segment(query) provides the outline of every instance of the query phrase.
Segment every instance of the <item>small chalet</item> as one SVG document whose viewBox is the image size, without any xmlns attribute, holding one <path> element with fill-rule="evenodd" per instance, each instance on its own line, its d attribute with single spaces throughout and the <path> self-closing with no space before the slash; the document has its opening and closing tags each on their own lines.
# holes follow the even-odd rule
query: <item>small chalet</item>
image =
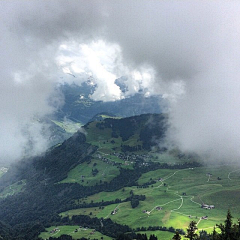
<svg viewBox="0 0 240 240">
<path fill-rule="evenodd" d="M 201 207 L 201 208 L 208 209 L 214 209 L 216 207 L 213 205 L 202 204 Z"/>
</svg>

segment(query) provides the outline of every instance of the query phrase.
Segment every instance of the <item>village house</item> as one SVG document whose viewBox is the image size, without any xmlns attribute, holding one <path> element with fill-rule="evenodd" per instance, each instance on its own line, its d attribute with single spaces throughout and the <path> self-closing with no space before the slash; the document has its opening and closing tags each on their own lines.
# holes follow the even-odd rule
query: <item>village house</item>
<svg viewBox="0 0 240 240">
<path fill-rule="evenodd" d="M 49 234 L 53 234 L 57 232 L 58 230 L 59 232 L 59 228 L 55 228 L 49 232 L 51 233 Z"/>
<path fill-rule="evenodd" d="M 216 207 L 213 205 L 202 204 L 201 207 L 201 208 L 208 209 L 214 209 Z"/>
</svg>

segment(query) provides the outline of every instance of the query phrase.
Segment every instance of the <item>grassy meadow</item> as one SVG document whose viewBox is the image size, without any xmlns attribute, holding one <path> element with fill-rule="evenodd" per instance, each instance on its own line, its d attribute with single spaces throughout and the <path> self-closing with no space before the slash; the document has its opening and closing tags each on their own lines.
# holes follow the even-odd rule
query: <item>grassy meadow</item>
<svg viewBox="0 0 240 240">
<path fill-rule="evenodd" d="M 153 226 L 172 227 L 176 229 L 186 229 L 191 221 L 196 221 L 199 230 L 205 230 L 210 233 L 216 224 L 223 223 L 226 218 L 227 210 L 230 209 L 235 220 L 240 217 L 240 166 L 232 164 L 217 164 L 200 167 L 181 169 L 159 169 L 142 174 L 138 180 L 136 186 L 127 187 L 111 192 L 102 192 L 80 199 L 76 200 L 76 204 L 104 202 L 119 199 L 123 201 L 130 196 L 132 191 L 134 195 L 145 195 L 146 199 L 140 202 L 136 208 L 132 208 L 130 201 L 107 205 L 103 207 L 92 207 L 75 209 L 60 213 L 62 217 L 69 216 L 70 218 L 74 215 L 86 215 L 99 218 L 110 219 L 117 223 L 128 226 L 136 230 L 137 228 Z M 126 161 L 115 155 L 115 152 L 121 152 L 121 145 L 135 146 L 143 144 L 139 139 L 139 132 L 136 132 L 123 143 L 121 137 L 112 138 L 112 130 L 109 128 L 101 129 L 96 126 L 97 122 L 90 122 L 85 130 L 87 133 L 86 137 L 88 142 L 98 147 L 93 159 L 89 162 L 82 163 L 74 168 L 68 173 L 68 177 L 59 183 L 78 183 L 85 186 L 94 186 L 96 183 L 109 182 L 120 173 L 117 166 L 121 163 L 121 167 L 133 169 L 133 163 Z M 158 153 L 153 150 L 148 152 L 144 151 L 134 152 L 136 154 L 148 155 L 145 161 L 164 163 L 171 165 L 180 164 L 184 162 L 190 162 L 193 160 L 185 156 L 180 158 L 178 152 L 168 153 Z M 146 231 L 147 235 L 153 234 L 157 235 L 159 239 L 172 239 L 173 233 L 165 231 Z M 214 209 L 206 209 L 202 208 L 202 204 L 214 205 Z M 97 174 L 93 174 L 94 169 L 98 170 Z M 110 214 L 115 210 L 116 214 Z"/>
<path fill-rule="evenodd" d="M 147 182 L 151 179 L 158 180 L 155 184 L 151 185 L 147 188 L 141 188 L 137 186 L 129 187 L 113 192 L 103 192 L 87 197 L 84 201 L 88 203 L 93 202 L 109 201 L 118 198 L 123 200 L 130 196 L 131 189 L 135 195 L 146 195 L 146 201 L 140 201 L 140 203 L 134 210 L 131 206 L 129 201 L 118 204 L 112 204 L 104 207 L 104 209 L 93 208 L 89 209 L 77 209 L 66 212 L 60 215 L 70 215 L 85 214 L 89 215 L 92 211 L 92 216 L 110 218 L 114 221 L 121 224 L 126 224 L 133 228 L 152 226 L 162 226 L 186 229 L 190 221 L 194 220 L 198 223 L 197 228 L 211 231 L 213 226 L 224 221 L 226 217 L 227 210 L 230 209 L 236 220 L 240 215 L 240 208 L 239 204 L 240 192 L 240 168 L 236 171 L 236 166 L 225 165 L 213 166 L 197 168 L 191 168 L 179 170 L 161 169 L 143 174 L 137 183 L 142 184 Z M 209 210 L 201 208 L 202 203 L 210 205 L 215 205 L 214 209 Z M 117 214 L 111 216 L 111 212 L 117 207 Z M 207 220 L 202 219 L 203 216 L 208 216 Z M 161 206 L 161 209 L 156 208 Z"/>
<path fill-rule="evenodd" d="M 82 125 L 81 123 L 77 123 L 69 120 L 67 121 L 61 121 L 51 120 L 52 122 L 64 130 L 65 132 L 70 133 L 74 133 L 83 126 Z"/>
<path fill-rule="evenodd" d="M 96 183 L 100 183 L 105 181 L 108 182 L 110 181 L 119 174 L 119 169 L 114 166 L 98 160 L 99 159 L 94 159 L 89 163 L 85 162 L 81 164 L 78 165 L 74 168 L 68 173 L 68 177 L 60 182 L 61 183 L 78 183 L 84 186 L 92 186 L 96 184 Z M 96 168 L 98 172 L 95 176 L 92 171 Z"/>
<path fill-rule="evenodd" d="M 47 239 L 51 237 L 59 237 L 64 234 L 69 235 L 73 237 L 73 239 L 86 238 L 91 240 L 92 239 L 99 239 L 103 238 L 105 240 L 109 240 L 113 239 L 109 237 L 98 232 L 93 229 L 90 229 L 78 226 L 53 226 L 51 227 L 46 229 L 47 232 L 43 232 L 38 236 L 41 237 L 43 239 Z M 58 229 L 54 232 L 50 232 L 54 229 Z"/>
</svg>

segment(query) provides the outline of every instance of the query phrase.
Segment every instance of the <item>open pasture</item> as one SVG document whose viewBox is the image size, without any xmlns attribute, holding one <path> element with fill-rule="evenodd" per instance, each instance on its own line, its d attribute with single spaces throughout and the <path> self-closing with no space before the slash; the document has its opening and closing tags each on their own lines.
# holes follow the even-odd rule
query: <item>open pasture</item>
<svg viewBox="0 0 240 240">
<path fill-rule="evenodd" d="M 65 132 L 70 133 L 74 133 L 82 127 L 82 124 L 78 122 L 77 123 L 69 120 L 67 121 L 61 121 L 51 120 L 52 122 L 64 130 Z"/>
<path fill-rule="evenodd" d="M 91 217 L 97 217 L 101 212 L 102 214 L 102 210 L 97 207 L 93 207 L 91 208 L 84 208 L 69 210 L 60 214 L 60 216 L 65 217 L 69 216 L 68 217 L 70 218 L 75 215 L 89 215 Z"/>
<path fill-rule="evenodd" d="M 130 194 L 131 188 L 126 187 L 126 188 L 118 190 L 119 191 L 111 192 L 101 192 L 90 196 L 83 200 L 87 203 L 94 202 L 96 202 L 107 201 L 112 201 L 118 198 L 119 199 L 123 200 L 130 196 Z"/>
<path fill-rule="evenodd" d="M 99 239 L 103 238 L 105 240 L 109 240 L 113 239 L 109 237 L 100 233 L 100 232 L 93 230 L 95 229 L 90 229 L 79 226 L 53 226 L 51 227 L 46 229 L 47 231 L 48 232 L 43 232 L 38 236 L 41 237 L 43 239 L 48 239 L 51 237 L 59 237 L 64 234 L 72 236 L 74 240 L 75 239 L 83 238 L 90 239 Z"/>
<path fill-rule="evenodd" d="M 236 220 L 240 215 L 240 208 L 239 204 L 240 196 L 240 167 L 232 165 L 221 165 L 217 166 L 213 166 L 175 170 L 171 169 L 161 169 L 143 174 L 137 183 L 141 185 L 150 181 L 151 178 L 157 182 L 144 189 L 138 186 L 128 187 L 119 190 L 115 192 L 103 192 L 88 197 L 85 202 L 96 202 L 113 200 L 118 198 L 123 200 L 130 195 L 131 189 L 135 195 L 146 195 L 145 201 L 141 201 L 136 208 L 132 208 L 130 202 L 119 203 L 117 213 L 113 215 L 109 214 L 116 208 L 116 204 L 107 206 L 102 210 L 97 213 L 97 217 L 108 217 L 120 224 L 126 224 L 133 228 L 153 226 L 162 226 L 186 229 L 190 221 L 195 220 L 198 224 L 198 228 L 211 231 L 213 226 L 224 221 L 226 217 L 227 210 L 230 209 Z M 213 209 L 203 209 L 201 204 L 214 205 Z M 206 220 L 201 218 L 206 216 Z"/>
<path fill-rule="evenodd" d="M 60 182 L 61 183 L 78 183 L 84 186 L 92 186 L 96 184 L 96 183 L 100 183 L 105 181 L 108 182 L 110 181 L 119 174 L 119 169 L 114 166 L 110 164 L 101 161 L 97 159 L 93 159 L 90 163 L 85 162 L 81 164 L 78 165 L 74 168 L 68 173 L 68 177 Z M 94 170 L 98 172 L 94 173 Z"/>
<path fill-rule="evenodd" d="M 145 234 L 146 234 L 149 239 L 150 235 L 155 234 L 153 235 L 157 236 L 158 239 L 163 240 L 168 240 L 172 239 L 172 238 L 174 234 L 175 233 L 173 233 L 166 231 L 152 231 L 154 232 L 150 231 L 141 231 L 136 233 Z"/>
</svg>

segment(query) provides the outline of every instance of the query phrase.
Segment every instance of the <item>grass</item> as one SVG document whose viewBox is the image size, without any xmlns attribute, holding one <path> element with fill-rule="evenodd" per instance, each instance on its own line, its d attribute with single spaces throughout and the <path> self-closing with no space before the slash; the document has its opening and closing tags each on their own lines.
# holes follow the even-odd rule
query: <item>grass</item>
<svg viewBox="0 0 240 240">
<path fill-rule="evenodd" d="M 81 123 L 77 123 L 69 120 L 67 121 L 62 121 L 62 122 L 54 120 L 51 120 L 53 123 L 62 128 L 65 132 L 70 133 L 74 133 L 78 131 L 82 126 L 82 124 Z"/>
<path fill-rule="evenodd" d="M 43 232 L 38 236 L 43 239 L 48 239 L 51 237 L 59 237 L 64 234 L 69 235 L 73 237 L 73 239 L 85 238 L 90 239 L 101 239 L 102 236 L 104 240 L 109 240 L 113 239 L 109 237 L 98 232 L 93 229 L 84 228 L 79 226 L 75 226 L 77 225 L 73 226 L 53 226 L 49 228 L 45 229 L 47 230 L 47 232 Z M 54 233 L 49 233 L 54 229 L 59 229 Z"/>
<path fill-rule="evenodd" d="M 105 181 L 108 182 L 110 181 L 119 174 L 119 169 L 114 166 L 110 164 L 105 163 L 98 159 L 94 159 L 89 163 L 85 162 L 81 164 L 78 165 L 74 168 L 68 173 L 68 177 L 60 182 L 61 183 L 75 183 L 75 182 L 85 186 L 92 186 L 96 184 L 96 183 L 100 183 Z M 95 169 L 99 170 L 97 171 L 99 172 L 95 175 L 94 176 L 92 172 Z"/>
<path fill-rule="evenodd" d="M 121 224 L 126 224 L 133 228 L 161 225 L 162 226 L 186 229 L 191 220 L 195 220 L 198 224 L 199 229 L 212 230 L 213 226 L 224 221 L 227 213 L 228 207 L 234 214 L 236 218 L 240 216 L 240 206 L 238 202 L 240 198 L 240 167 L 232 165 L 213 165 L 205 167 L 180 169 L 160 169 L 142 174 L 138 181 L 138 185 L 142 185 L 154 180 L 157 182 L 146 188 L 141 188 L 136 186 L 124 188 L 114 192 L 102 192 L 83 199 L 79 199 L 79 203 L 85 203 L 107 201 L 111 201 L 117 198 L 123 200 L 129 197 L 131 189 L 137 195 L 146 195 L 145 201 L 141 201 L 137 208 L 132 209 L 130 202 L 126 202 L 118 204 L 113 204 L 104 207 L 104 209 L 95 208 L 75 209 L 61 214 L 71 216 L 77 214 L 83 214 L 106 218 L 110 218 L 114 221 Z M 87 141 L 99 147 L 99 148 L 90 164 L 85 163 L 76 167 L 70 171 L 67 178 L 61 182 L 77 182 L 84 185 L 92 186 L 101 181 L 111 181 L 120 171 L 112 164 L 121 163 L 121 167 L 132 168 L 132 164 L 125 165 L 125 162 L 112 154 L 114 151 L 121 152 L 121 144 L 126 144 L 132 146 L 137 145 L 142 143 L 137 141 L 139 137 L 137 133 L 123 143 L 121 137 L 115 138 L 111 137 L 112 130 L 107 128 L 103 130 L 96 127 L 96 122 L 93 122 L 88 125 L 87 134 Z M 151 160 L 156 162 L 172 164 L 188 161 L 190 159 L 179 159 L 176 153 L 163 153 L 161 154 L 150 152 Z M 215 209 L 209 210 L 201 208 L 201 203 L 215 205 Z M 96 176 L 92 176 L 92 169 L 97 168 L 99 172 Z M 113 215 L 109 214 L 117 207 L 118 209 L 117 214 Z M 208 220 L 201 220 L 201 216 L 208 216 Z M 163 208 L 161 210 L 156 210 L 157 205 Z M 147 210 L 149 214 L 142 212 Z M 107 162 L 102 160 L 107 158 Z M 83 181 L 82 176 L 85 176 Z"/>
<path fill-rule="evenodd" d="M 168 240 L 172 239 L 172 238 L 174 235 L 175 234 L 167 231 L 141 231 L 136 233 L 145 234 L 146 234 L 149 239 L 150 235 L 154 235 L 157 236 L 158 239 L 164 240 Z"/>
<path fill-rule="evenodd" d="M 185 159 L 183 160 L 171 154 L 167 153 L 158 153 L 152 152 L 151 154 L 153 158 L 153 162 L 165 163 L 172 164 L 179 163 L 184 161 L 187 162 L 187 159 Z"/>
<path fill-rule="evenodd" d="M 100 129 L 95 125 L 99 122 L 90 122 L 86 130 L 87 134 L 87 142 L 99 147 L 99 150 L 104 151 L 102 152 L 108 151 L 105 153 L 110 153 L 114 151 L 120 152 L 121 150 L 121 144 L 126 145 L 133 146 L 142 145 L 142 141 L 138 141 L 139 137 L 139 134 L 137 133 L 132 136 L 127 140 L 123 142 L 121 137 L 116 138 L 112 138 L 112 129 L 108 128 Z M 114 148 L 115 150 L 112 149 Z"/>
<path fill-rule="evenodd" d="M 26 185 L 26 181 L 25 180 L 21 180 L 21 181 L 15 183 L 5 188 L 0 194 L 0 198 L 6 198 L 7 196 L 11 196 L 22 191 L 23 191 L 24 186 Z"/>
<path fill-rule="evenodd" d="M 122 117 L 115 116 L 111 116 L 103 114 L 98 115 L 104 119 L 108 118 L 117 119 L 121 119 Z"/>
<path fill-rule="evenodd" d="M 64 212 L 60 214 L 60 216 L 65 217 L 67 216 L 71 218 L 72 216 L 77 215 L 88 215 L 92 217 L 97 217 L 97 216 L 101 211 L 98 207 L 94 207 L 92 208 L 87 208 L 75 209 Z"/>
<path fill-rule="evenodd" d="M 95 202 L 101 202 L 102 200 L 107 201 L 111 201 L 117 199 L 117 198 L 122 200 L 128 198 L 126 197 L 130 197 L 130 191 L 132 190 L 128 190 L 131 188 L 124 188 L 124 190 L 122 189 L 119 190 L 114 192 L 101 192 L 97 194 L 95 194 L 84 199 L 86 203 Z"/>
<path fill-rule="evenodd" d="M 162 178 L 162 181 L 158 181 L 148 188 L 138 188 L 137 186 L 129 187 L 113 192 L 102 192 L 91 196 L 81 201 L 90 202 L 97 202 L 113 200 L 117 198 L 124 199 L 129 196 L 131 190 L 138 195 L 146 195 L 146 201 L 140 201 L 140 205 L 133 210 L 129 202 L 105 206 L 104 209 L 97 209 L 94 214 L 94 209 L 81 209 L 87 214 L 91 212 L 98 217 L 109 217 L 114 221 L 121 224 L 126 224 L 133 228 L 161 225 L 162 226 L 186 229 L 191 220 L 198 222 L 198 228 L 211 231 L 213 226 L 225 221 L 228 207 L 236 218 L 240 216 L 240 208 L 239 204 L 240 192 L 240 171 L 232 172 L 237 169 L 237 166 L 213 166 L 190 169 L 173 170 L 169 169 L 161 169 L 143 174 L 137 183 L 141 184 L 145 183 L 152 179 L 157 179 Z M 215 209 L 209 210 L 201 208 L 201 203 L 210 204 L 215 205 Z M 118 206 L 118 210 L 116 215 L 109 214 Z M 200 220 L 201 216 L 208 216 L 208 220 Z M 163 210 L 157 210 L 156 206 L 161 206 Z M 149 214 L 142 212 L 146 210 L 149 211 Z M 81 210 L 72 210 L 76 213 Z M 209 173 L 213 174 L 209 177 Z"/>
<path fill-rule="evenodd" d="M 106 140 L 106 139 L 110 139 L 111 137 L 112 130 L 110 128 L 100 129 L 97 126 L 96 128 L 96 124 L 99 122 L 91 122 L 90 124 L 89 122 L 87 129 L 86 128 L 87 136 L 86 135 L 87 139 L 88 142 L 92 142 L 96 141 L 97 142 L 101 140 L 107 141 Z"/>
</svg>

